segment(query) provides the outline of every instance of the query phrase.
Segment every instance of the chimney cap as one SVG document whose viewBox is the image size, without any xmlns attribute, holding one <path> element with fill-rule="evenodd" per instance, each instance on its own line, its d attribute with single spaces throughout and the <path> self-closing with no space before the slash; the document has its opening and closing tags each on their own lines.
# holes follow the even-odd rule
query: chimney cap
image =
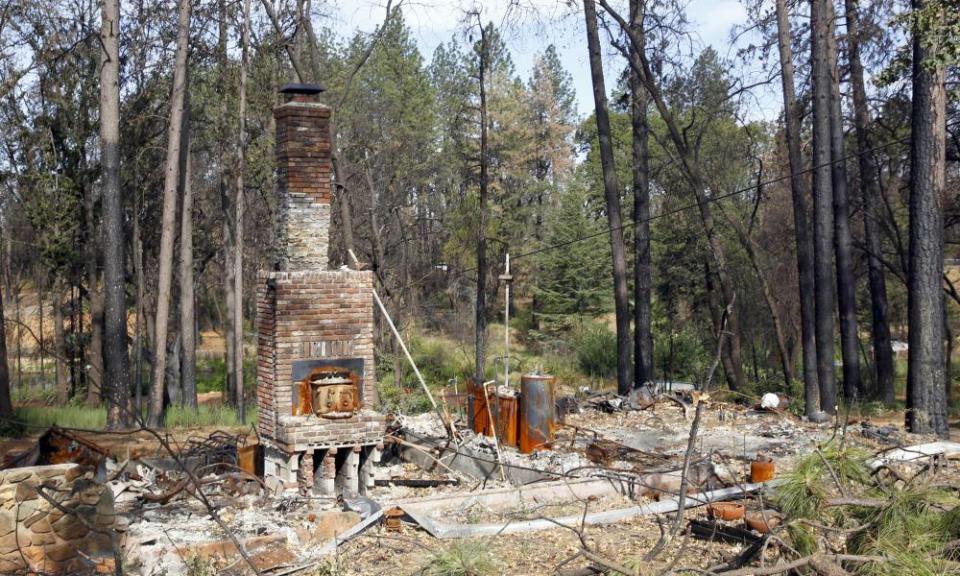
<svg viewBox="0 0 960 576">
<path fill-rule="evenodd" d="M 280 93 L 291 95 L 296 95 L 300 94 L 305 95 L 315 95 L 325 91 L 324 87 L 318 84 L 296 83 L 288 83 L 279 89 Z"/>
</svg>

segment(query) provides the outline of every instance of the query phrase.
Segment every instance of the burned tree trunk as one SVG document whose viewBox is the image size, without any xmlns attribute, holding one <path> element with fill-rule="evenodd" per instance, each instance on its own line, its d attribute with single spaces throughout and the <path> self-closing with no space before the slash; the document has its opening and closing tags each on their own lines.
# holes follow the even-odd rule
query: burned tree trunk
<svg viewBox="0 0 960 576">
<path fill-rule="evenodd" d="M 728 318 L 726 333 L 728 337 L 723 340 L 723 353 L 725 372 L 729 385 L 734 391 L 746 385 L 742 368 L 741 333 L 736 301 L 736 292 L 732 280 L 725 250 L 715 227 L 706 176 L 688 144 L 681 129 L 652 73 L 649 60 L 643 50 L 628 51 L 618 46 L 628 61 L 632 70 L 637 72 L 665 124 L 671 141 L 676 149 L 684 176 L 690 184 L 695 197 L 709 248 L 716 265 L 722 306 L 727 310 Z M 615 19 L 630 41 L 631 45 L 635 48 L 644 44 L 627 21 L 609 5 L 608 0 L 598 0 L 606 12 Z"/>
<path fill-rule="evenodd" d="M 815 288 L 815 306 L 817 359 L 821 409 L 829 413 L 835 413 L 837 401 L 834 367 L 834 292 L 833 273 L 834 223 L 831 172 L 830 121 L 830 68 L 827 47 L 829 27 L 825 20 L 827 13 L 827 0 L 811 0 L 811 45 L 813 100 L 813 165 Z"/>
<path fill-rule="evenodd" d="M 190 122 L 191 111 L 189 91 L 184 96 L 184 108 L 181 141 L 179 175 L 182 202 L 180 234 L 179 299 L 179 325 L 181 350 L 180 363 L 180 379 L 182 387 L 182 404 L 197 411 L 195 314 L 194 297 L 193 236 L 193 188 L 191 180 L 191 145 Z"/>
<path fill-rule="evenodd" d="M 164 381 L 166 365 L 166 349 L 171 295 L 173 248 L 175 236 L 178 166 L 180 150 L 180 137 L 186 88 L 186 75 L 191 5 L 189 0 L 180 0 L 178 10 L 178 27 L 177 42 L 166 155 L 160 250 L 158 261 L 158 281 L 154 344 L 155 354 L 151 387 L 148 426 L 159 427 L 162 423 L 164 408 Z"/>
<path fill-rule="evenodd" d="M 808 189 L 803 173 L 804 168 L 801 151 L 800 111 L 796 96 L 790 26 L 786 0 L 776 0 L 776 9 L 778 32 L 778 43 L 784 104 L 785 132 L 790 172 L 791 191 L 794 219 L 801 326 L 802 355 L 805 405 L 805 414 L 810 417 L 819 410 L 819 395 L 817 371 L 817 356 L 815 332 L 814 264 L 808 226 L 808 206 L 806 200 Z"/>
<path fill-rule="evenodd" d="M 862 395 L 859 355 L 859 345 L 856 312 L 856 290 L 852 249 L 852 239 L 849 222 L 849 206 L 843 123 L 842 118 L 836 32 L 834 23 L 835 13 L 832 2 L 827 2 L 825 16 L 828 29 L 826 33 L 827 53 L 830 69 L 830 124 L 831 174 L 833 197 L 836 261 L 836 274 L 840 327 L 844 400 L 848 403 L 856 403 Z"/>
<path fill-rule="evenodd" d="M 480 163 L 479 186 L 479 216 L 476 253 L 477 261 L 477 278 L 475 312 L 475 383 L 482 384 L 485 380 L 486 338 L 487 311 L 486 302 L 486 279 L 487 275 L 486 250 L 486 236 L 489 168 L 486 81 L 486 76 L 489 54 L 486 31 L 477 17 L 480 30 L 480 45 L 478 73 L 480 108 Z"/>
<path fill-rule="evenodd" d="M 7 418 L 14 418 L 14 411 L 11 398 L 9 372 L 7 358 L 6 333 L 4 318 L 3 301 L 3 296 L 0 294 L 0 417 Z"/>
<path fill-rule="evenodd" d="M 632 136 L 633 210 L 635 263 L 634 278 L 634 384 L 639 385 L 654 379 L 651 293 L 650 216 L 650 205 L 648 151 L 648 138 L 649 128 L 647 120 L 648 96 L 637 71 L 630 70 Z M 645 6 L 643 0 L 631 0 L 630 5 L 631 26 L 644 43 L 636 47 L 631 44 L 631 50 L 635 52 L 646 48 L 643 24 Z"/>
<path fill-rule="evenodd" d="M 233 279 L 234 317 L 233 335 L 235 340 L 233 347 L 236 376 L 236 391 L 235 400 L 239 424 L 245 424 L 244 356 L 243 337 L 243 223 L 245 207 L 244 188 L 244 172 L 246 168 L 246 99 L 249 40 L 250 0 L 243 0 L 243 6 L 241 38 L 241 57 L 239 77 L 238 114 L 239 122 L 237 140 L 237 168 L 234 213 Z"/>
<path fill-rule="evenodd" d="M 107 429 L 113 431 L 130 425 L 129 402 L 129 360 L 128 356 L 122 200 L 120 186 L 119 124 L 120 120 L 119 81 L 119 49 L 120 23 L 119 0 L 104 0 L 102 7 L 101 30 L 100 111 L 101 162 L 103 169 L 103 220 L 102 231 L 104 264 L 103 279 L 104 306 L 103 371 L 102 382 L 107 401 Z"/>
<path fill-rule="evenodd" d="M 227 150 L 228 138 L 226 99 L 221 98 L 218 104 L 218 116 L 217 121 L 219 138 L 218 149 L 219 177 L 219 192 L 221 208 L 224 264 L 223 291 L 225 314 L 222 325 L 225 352 L 224 357 L 225 363 L 224 402 L 234 403 L 237 377 L 234 330 L 236 314 L 234 292 L 235 288 L 233 255 L 233 233 L 230 191 L 229 163 Z M 228 36 L 228 18 L 226 0 L 218 0 L 218 41 L 217 52 L 219 83 L 221 93 L 226 93 L 228 72 L 227 44 Z"/>
<path fill-rule="evenodd" d="M 858 153 L 860 183 L 862 200 L 871 305 L 871 336 L 873 348 L 875 382 L 876 386 L 873 395 L 889 405 L 894 402 L 894 375 L 893 356 L 888 315 L 888 304 L 884 268 L 881 260 L 882 248 L 880 223 L 882 198 L 873 155 L 869 151 L 873 145 L 864 79 L 864 72 L 860 56 L 860 39 L 859 16 L 856 0 L 845 0 L 847 27 L 847 46 Z"/>
<path fill-rule="evenodd" d="M 913 30 L 913 81 L 910 189 L 909 266 L 908 291 L 909 351 L 907 405 L 907 424 L 912 433 L 935 433 L 946 438 L 949 432 L 944 382 L 943 327 L 943 194 L 945 183 L 945 95 L 943 66 L 935 61 L 936 52 L 923 37 L 923 30 Z M 918 12 L 929 9 L 927 0 L 912 0 L 913 9 Z"/>
<path fill-rule="evenodd" d="M 586 26 L 599 146 L 603 175 L 608 225 L 612 253 L 617 343 L 617 360 L 618 392 L 623 395 L 629 392 L 633 384 L 631 358 L 630 325 L 627 280 L 619 194 L 614 162 L 612 137 L 602 65 L 595 0 L 584 0 L 584 11 Z"/>
<path fill-rule="evenodd" d="M 55 376 L 57 393 L 57 402 L 58 406 L 64 406 L 69 402 L 70 394 L 70 384 L 67 373 L 67 361 L 66 336 L 64 326 L 63 303 L 63 279 L 57 274 L 53 286 L 54 333 Z"/>
</svg>

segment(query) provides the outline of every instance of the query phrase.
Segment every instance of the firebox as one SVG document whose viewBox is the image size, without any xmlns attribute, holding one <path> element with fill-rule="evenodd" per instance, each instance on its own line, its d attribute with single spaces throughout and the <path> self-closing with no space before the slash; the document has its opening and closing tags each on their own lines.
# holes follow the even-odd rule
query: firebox
<svg viewBox="0 0 960 576">
<path fill-rule="evenodd" d="M 376 411 L 377 397 L 374 361 L 373 275 L 370 271 L 329 270 L 328 261 L 331 185 L 330 109 L 316 100 L 321 88 L 311 85 L 289 85 L 281 89 L 284 102 L 274 109 L 277 133 L 276 139 L 278 214 L 274 269 L 260 271 L 257 278 L 258 386 L 258 430 L 265 448 L 264 473 L 269 484 L 277 489 L 324 493 L 361 492 L 373 485 L 372 464 L 378 461 L 386 426 L 384 415 Z"/>
</svg>

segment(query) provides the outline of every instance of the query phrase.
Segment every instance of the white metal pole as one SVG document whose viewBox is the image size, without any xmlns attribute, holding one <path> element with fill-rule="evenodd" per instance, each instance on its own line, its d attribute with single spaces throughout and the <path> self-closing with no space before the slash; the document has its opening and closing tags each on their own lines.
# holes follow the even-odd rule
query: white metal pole
<svg viewBox="0 0 960 576">
<path fill-rule="evenodd" d="M 509 386 L 510 356 L 510 327 L 509 320 L 511 280 L 510 273 L 510 256 L 508 252 L 505 257 L 505 314 L 504 339 L 505 343 L 504 372 L 504 385 Z"/>
</svg>

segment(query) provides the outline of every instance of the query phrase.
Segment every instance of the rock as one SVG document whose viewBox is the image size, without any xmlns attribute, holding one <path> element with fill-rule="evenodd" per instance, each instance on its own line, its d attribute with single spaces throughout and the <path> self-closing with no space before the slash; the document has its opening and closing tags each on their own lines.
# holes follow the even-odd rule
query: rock
<svg viewBox="0 0 960 576">
<path fill-rule="evenodd" d="M 37 511 L 24 520 L 22 520 L 22 525 L 27 528 L 29 528 L 39 521 L 47 517 L 47 511 Z"/>
<path fill-rule="evenodd" d="M 32 532 L 35 534 L 44 534 L 52 532 L 52 527 L 48 519 L 45 517 L 34 524 L 30 527 Z"/>
<path fill-rule="evenodd" d="M 111 517 L 115 515 L 115 511 L 114 500 L 112 490 L 108 489 L 103 490 L 97 503 L 96 504 L 96 514 L 99 516 L 107 516 Z"/>
<path fill-rule="evenodd" d="M 21 482 L 32 476 L 33 472 L 30 470 L 15 470 L 5 474 L 5 478 L 6 482 L 12 484 Z"/>
<path fill-rule="evenodd" d="M 64 562 L 72 559 L 77 556 L 77 548 L 71 543 L 62 543 L 46 547 L 43 549 L 47 557 L 57 562 Z"/>
<path fill-rule="evenodd" d="M 18 543 L 18 537 L 16 532 L 10 532 L 9 534 L 1 538 L 0 539 L 0 555 L 3 555 L 18 549 L 18 545 L 23 546 L 22 542 Z"/>
<path fill-rule="evenodd" d="M 89 530 L 81 521 L 72 515 L 68 515 L 63 517 L 52 525 L 54 532 L 62 539 L 68 541 L 74 540 L 82 538 L 88 534 Z"/>
<path fill-rule="evenodd" d="M 58 543 L 57 542 L 57 538 L 51 533 L 33 533 L 30 537 L 30 546 L 46 546 Z"/>
<path fill-rule="evenodd" d="M 23 481 L 17 485 L 15 498 L 17 502 L 23 502 L 33 500 L 39 498 L 36 487 L 32 482 Z"/>
<path fill-rule="evenodd" d="M 360 515 L 352 511 L 342 511 L 332 510 L 318 517 L 317 522 L 317 527 L 314 531 L 313 535 L 316 540 L 323 541 L 330 540 L 335 536 L 343 533 L 357 524 L 361 521 Z"/>
<path fill-rule="evenodd" d="M 63 477 L 67 469 L 67 465 L 57 465 L 53 466 L 47 466 L 37 467 L 34 472 L 37 477 L 44 480 L 54 478 Z"/>
<path fill-rule="evenodd" d="M 68 482 L 72 482 L 79 478 L 84 474 L 84 468 L 78 465 L 73 465 L 65 470 L 63 474 L 64 479 Z"/>
</svg>

